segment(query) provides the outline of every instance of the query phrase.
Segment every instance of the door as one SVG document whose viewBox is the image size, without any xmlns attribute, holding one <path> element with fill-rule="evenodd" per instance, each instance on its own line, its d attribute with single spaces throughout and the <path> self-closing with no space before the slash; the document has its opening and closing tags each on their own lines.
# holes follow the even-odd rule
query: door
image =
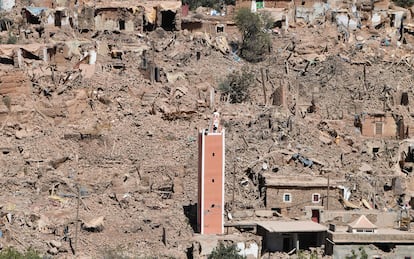
<svg viewBox="0 0 414 259">
<path fill-rule="evenodd" d="M 320 211 L 317 209 L 313 210 L 312 211 L 312 215 L 311 220 L 317 223 L 321 222 L 320 221 Z"/>
</svg>

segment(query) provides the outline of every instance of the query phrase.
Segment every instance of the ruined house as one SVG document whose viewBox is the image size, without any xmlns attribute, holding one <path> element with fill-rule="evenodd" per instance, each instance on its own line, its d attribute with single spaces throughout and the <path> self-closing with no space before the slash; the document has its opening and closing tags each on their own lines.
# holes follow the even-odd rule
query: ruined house
<svg viewBox="0 0 414 259">
<path fill-rule="evenodd" d="M 267 208 L 273 210 L 290 217 L 303 216 L 306 210 L 311 210 L 311 219 L 316 222 L 320 222 L 320 214 L 323 209 L 342 209 L 343 207 L 339 201 L 340 197 L 340 190 L 336 187 L 336 183 L 325 178 L 321 177 L 309 177 L 305 176 L 301 177 L 273 175 L 267 174 L 265 177 L 265 188 L 266 186 L 265 203 Z"/>
<path fill-rule="evenodd" d="M 290 5 L 291 1 L 283 0 L 240 0 L 236 1 L 236 9 L 247 8 L 248 8 L 255 11 L 259 10 L 263 8 L 288 8 Z"/>
<path fill-rule="evenodd" d="M 293 7 L 293 3 L 291 1 L 281 0 L 271 0 L 267 1 L 261 0 L 262 1 L 242 0 L 238 0 L 235 7 L 237 11 L 242 8 L 247 8 L 255 12 L 261 13 L 265 13 L 269 14 L 275 23 L 275 27 L 282 28 L 283 26 L 288 27 L 289 21 L 294 21 L 294 13 L 295 11 Z"/>
<path fill-rule="evenodd" d="M 181 29 L 181 1 L 151 1 L 143 3 L 138 3 L 127 1 L 120 2 L 104 2 L 94 5 L 90 4 L 82 6 L 77 17 L 77 26 L 80 31 L 91 31 L 95 30 L 100 31 L 112 31 L 137 32 L 150 31 L 158 27 L 161 27 L 165 30 L 171 31 Z"/>
<path fill-rule="evenodd" d="M 207 33 L 211 35 L 218 35 L 224 33 L 233 32 L 238 31 L 234 21 L 230 20 L 225 17 L 213 16 L 200 18 L 187 16 L 182 18 L 181 27 L 182 30 L 187 30 L 192 33 L 198 32 Z"/>
<path fill-rule="evenodd" d="M 85 5 L 80 10 L 77 19 L 77 26 L 80 31 L 91 31 L 95 30 L 100 31 L 115 31 L 132 32 L 136 31 L 141 32 L 143 31 L 143 8 L 138 7 L 135 5 L 128 2 L 113 2 L 109 3 L 100 3 L 95 6 Z"/>
<path fill-rule="evenodd" d="M 36 60 L 42 62 L 48 60 L 48 51 L 53 48 L 53 46 L 42 44 L 33 43 L 31 44 L 20 45 L 16 44 L 10 44 L 0 45 L 0 64 L 6 64 L 21 68 L 25 66 L 25 59 L 36 61 Z"/>
<path fill-rule="evenodd" d="M 361 115 L 356 119 L 360 121 L 356 123 L 360 127 L 362 135 L 368 137 L 378 137 L 382 138 L 387 137 L 397 137 L 397 125 L 394 118 L 390 113 L 380 112 L 371 112 Z"/>
<path fill-rule="evenodd" d="M 313 23 L 317 21 L 321 21 L 324 22 L 326 13 L 329 9 L 329 5 L 326 3 L 322 1 L 318 0 L 296 0 L 294 1 L 295 9 L 295 20 L 298 21 L 302 21 L 306 23 Z"/>
</svg>

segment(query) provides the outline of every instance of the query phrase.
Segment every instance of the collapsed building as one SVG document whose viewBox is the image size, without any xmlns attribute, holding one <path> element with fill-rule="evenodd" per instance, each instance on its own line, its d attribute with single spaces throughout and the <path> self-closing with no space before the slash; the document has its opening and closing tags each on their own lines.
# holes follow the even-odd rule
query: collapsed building
<svg viewBox="0 0 414 259">
<path fill-rule="evenodd" d="M 315 41 L 302 43 L 296 38 L 289 38 L 279 30 L 269 32 L 278 44 L 277 57 L 261 67 L 255 80 L 261 84 L 253 90 L 251 103 L 235 106 L 220 100 L 217 82 L 228 70 L 239 69 L 244 63 L 227 42 L 228 36 L 238 32 L 230 16 L 198 14 L 181 17 L 181 1 L 151 1 L 143 3 L 113 2 L 83 3 L 73 9 L 69 4 L 38 0 L 35 5 L 22 7 L 23 21 L 18 40 L 26 43 L 0 45 L 1 66 L 7 67 L 0 77 L 0 93 L 4 99 L 0 114 L 8 140 L 19 147 L 1 149 L 4 161 L 9 154 L 23 157 L 22 173 L 35 171 L 36 181 L 24 182 L 26 187 L 45 196 L 51 211 L 60 206 L 73 209 L 71 185 L 48 176 L 57 174 L 69 182 L 86 172 L 98 171 L 101 179 L 116 171 L 116 180 L 91 184 L 83 188 L 100 197 L 97 203 L 85 193 L 80 200 L 81 212 L 87 214 L 90 206 L 116 208 L 119 212 L 105 215 L 115 222 L 122 216 L 120 227 L 108 224 L 117 235 L 129 235 L 140 241 L 131 245 L 145 249 L 184 250 L 191 235 L 181 208 L 177 209 L 175 199 L 194 200 L 193 185 L 195 138 L 188 129 L 205 124 L 203 112 L 216 108 L 223 109 L 223 125 L 228 126 L 231 146 L 240 160 L 230 153 L 230 163 L 241 164 L 221 174 L 227 178 L 225 184 L 215 179 L 205 179 L 211 186 L 225 185 L 226 189 L 221 193 L 211 190 L 214 200 L 210 199 L 199 213 L 211 216 L 209 229 L 218 217 L 223 221 L 214 230 L 234 232 L 228 236 L 218 236 L 219 241 L 237 240 L 244 253 L 258 257 L 262 254 L 326 247 L 325 253 L 340 257 L 347 256 L 346 247 L 352 245 L 355 249 L 375 244 L 383 251 L 368 252 L 373 256 L 398 249 L 398 255 L 408 256 L 413 242 L 409 228 L 412 218 L 396 214 L 404 207 L 413 206 L 414 189 L 411 174 L 414 160 L 409 140 L 396 144 L 397 138 L 410 138 L 410 87 L 402 86 L 401 94 L 389 94 L 384 82 L 368 85 L 376 59 L 390 57 L 381 54 L 397 41 L 378 35 L 380 30 L 391 27 L 393 32 L 402 27 L 408 32 L 410 15 L 404 10 L 392 7 L 385 1 L 375 2 L 372 17 L 365 14 L 373 9 L 364 1 L 356 11 L 335 1 L 328 6 L 322 1 L 245 1 L 259 12 L 270 12 L 277 28 L 298 29 L 298 34 L 311 32 Z M 1 225 L 20 227 L 23 234 L 34 229 L 48 239 L 53 232 L 60 239 L 66 227 L 75 228 L 73 223 L 62 222 L 69 212 L 59 210 L 60 214 L 37 212 L 27 218 L 11 205 L 6 205 L 4 211 L 26 224 L 17 226 L 13 219 Z M 34 148 L 31 156 L 24 151 L 23 141 L 36 141 L 52 133 L 37 126 L 31 128 L 7 121 L 16 112 L 20 121 L 38 121 L 69 132 L 55 134 L 56 145 L 72 148 L 74 153 L 55 161 Z M 383 71 L 402 75 L 404 66 L 412 62 L 396 53 Z M 325 34 L 334 33 L 333 44 L 326 42 L 316 49 L 309 46 L 324 38 L 311 29 L 326 26 Z M 171 167 L 156 164 L 169 156 L 169 152 L 156 153 L 162 141 L 168 141 L 164 148 L 181 147 L 171 151 Z M 125 132 L 112 139 L 105 131 L 112 127 L 118 131 L 133 128 L 134 137 L 128 140 Z M 123 155 L 137 152 L 149 165 L 136 165 L 135 157 L 126 159 Z M 374 28 L 376 37 L 356 35 L 365 26 Z M 335 56 L 341 61 L 327 58 L 330 52 L 343 48 L 348 41 L 351 47 Z M 352 110 L 351 102 L 367 102 L 364 109 Z M 368 109 L 373 97 L 381 98 L 375 110 Z M 38 105 L 20 105 L 29 99 L 42 100 Z M 179 218 L 174 221 L 156 219 L 156 215 L 168 216 Z M 136 208 L 144 212 L 143 218 L 127 217 L 136 214 Z M 93 235 L 85 232 L 82 241 L 89 242 Z M 380 48 L 378 56 L 370 48 L 377 43 Z M 215 69 L 214 79 L 207 78 L 210 69 Z M 354 221 L 364 214 L 373 224 L 364 220 Z M 398 157 L 392 157 L 395 145 L 399 148 Z M 323 99 L 330 89 L 334 89 L 328 97 L 332 102 Z M 91 38 L 87 40 L 74 39 L 72 35 Z M 338 30 L 347 41 L 338 41 Z M 355 75 L 346 69 L 355 64 Z M 87 232 L 94 228 L 85 220 Z M 368 52 L 374 58 L 358 57 Z M 95 175 L 88 175 L 86 182 L 93 181 Z M 10 229 L 4 236 L 17 235 Z M 141 146 L 135 144 L 137 134 L 140 138 Z M 89 161 L 84 157 L 100 154 Z M 352 81 L 358 81 L 358 87 L 352 88 Z M 84 166 L 78 171 L 75 162 Z M 348 87 L 344 95 L 340 86 Z M 89 154 L 76 154 L 77 149 Z M 6 185 L 14 185 L 13 177 Z M 342 76 L 345 82 L 334 81 Z M 383 166 L 389 162 L 396 167 Z"/>
</svg>

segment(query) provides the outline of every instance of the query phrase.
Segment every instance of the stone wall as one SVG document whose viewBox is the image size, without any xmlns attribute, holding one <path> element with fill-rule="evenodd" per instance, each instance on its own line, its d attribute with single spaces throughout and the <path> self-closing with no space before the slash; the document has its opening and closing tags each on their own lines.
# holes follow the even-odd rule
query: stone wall
<svg viewBox="0 0 414 259">
<path fill-rule="evenodd" d="M 394 119 L 391 115 L 377 116 L 375 116 L 367 115 L 362 122 L 362 127 L 361 132 L 363 136 L 372 137 L 395 137 L 397 134 L 397 127 L 396 123 Z M 382 127 L 376 124 L 378 123 L 382 123 Z"/>
<path fill-rule="evenodd" d="M 282 214 L 287 215 L 291 217 L 296 216 L 303 216 L 304 212 L 305 206 L 322 206 L 326 208 L 326 204 L 327 188 L 317 187 L 319 188 L 281 188 L 267 187 L 266 194 L 266 207 L 269 209 L 274 209 L 279 208 Z M 335 189 L 331 189 L 329 193 L 329 209 L 339 209 L 343 208 L 339 201 L 339 190 Z M 312 202 L 313 194 L 320 194 L 320 202 Z M 286 193 L 289 193 L 291 198 L 291 202 L 284 202 L 283 198 Z"/>
</svg>

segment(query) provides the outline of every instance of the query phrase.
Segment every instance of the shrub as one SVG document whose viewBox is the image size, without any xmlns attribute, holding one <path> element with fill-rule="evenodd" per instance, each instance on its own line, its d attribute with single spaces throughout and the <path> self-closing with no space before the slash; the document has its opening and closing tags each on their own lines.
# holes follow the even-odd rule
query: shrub
<svg viewBox="0 0 414 259">
<path fill-rule="evenodd" d="M 241 72 L 239 71 L 235 71 L 229 74 L 226 79 L 219 84 L 219 89 L 223 97 L 227 99 L 231 103 L 241 103 L 249 99 L 249 88 L 253 85 L 254 81 L 254 74 L 248 71 L 247 68 L 243 68 Z"/>
<path fill-rule="evenodd" d="M 269 35 L 265 31 L 266 27 L 270 27 L 272 23 L 269 15 L 265 15 L 263 20 L 259 14 L 253 13 L 247 8 L 241 8 L 237 13 L 235 19 L 236 24 L 242 34 L 242 42 L 240 50 L 240 56 L 246 60 L 250 62 L 257 62 L 261 61 L 266 57 L 264 56 L 270 52 L 271 45 L 271 41 Z"/>
<path fill-rule="evenodd" d="M 222 1 L 214 0 L 182 0 L 182 4 L 187 4 L 189 5 L 191 10 L 195 10 L 197 8 L 201 6 L 206 7 L 214 8 L 216 10 L 220 10 L 223 5 L 223 3 L 227 5 L 235 5 L 235 0 L 226 0 Z"/>
<path fill-rule="evenodd" d="M 16 44 L 17 42 L 17 37 L 14 35 L 10 33 L 9 34 L 9 38 L 8 36 L 7 44 Z"/>
<path fill-rule="evenodd" d="M 360 255 L 359 257 L 357 253 L 353 248 L 351 251 L 351 255 L 348 255 L 344 258 L 349 259 L 368 259 L 368 255 L 363 247 L 360 247 L 359 249 Z"/>
<path fill-rule="evenodd" d="M 2 101 L 6 107 L 7 107 L 10 112 L 11 110 L 11 98 L 8 96 L 6 95 L 2 97 Z"/>
<path fill-rule="evenodd" d="M 221 241 L 219 244 L 208 257 L 208 259 L 243 259 L 246 257 L 244 256 L 238 254 L 239 251 L 236 245 L 234 244 L 225 246 Z"/>
<path fill-rule="evenodd" d="M 413 6 L 414 2 L 414 0 L 393 0 L 394 3 L 398 6 L 406 8 Z"/>
<path fill-rule="evenodd" d="M 14 248 L 10 248 L 10 247 L 5 249 L 0 252 L 0 259 L 41 259 L 40 255 L 34 250 L 30 248 L 24 253 L 19 252 L 19 251 Z"/>
</svg>

